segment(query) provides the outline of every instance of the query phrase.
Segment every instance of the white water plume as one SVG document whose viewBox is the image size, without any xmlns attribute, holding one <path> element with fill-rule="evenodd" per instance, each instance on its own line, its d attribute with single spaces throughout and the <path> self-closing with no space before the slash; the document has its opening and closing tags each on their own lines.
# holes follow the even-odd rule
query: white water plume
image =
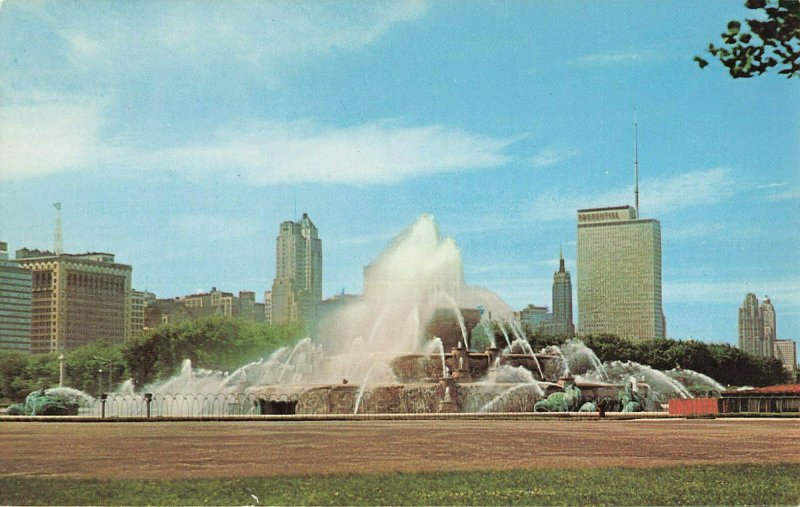
<svg viewBox="0 0 800 507">
<path fill-rule="evenodd" d="M 607 382 L 609 378 L 604 366 L 592 349 L 587 346 L 580 340 L 570 339 L 560 347 L 552 346 L 565 361 L 567 371 L 573 374 L 585 374 L 592 370 L 597 371 L 600 380 Z"/>
<path fill-rule="evenodd" d="M 684 385 L 690 392 L 703 393 L 711 391 L 721 392 L 727 389 L 724 386 L 712 378 L 699 372 L 689 369 L 673 369 L 665 372 L 665 374 Z"/>
<path fill-rule="evenodd" d="M 650 388 L 650 397 L 654 399 L 663 400 L 676 395 L 682 398 L 694 398 L 682 383 L 670 377 L 662 371 L 631 361 L 614 361 L 605 365 L 609 381 L 613 383 L 624 384 L 629 382 L 630 377 L 634 377 L 647 383 Z M 585 375 L 576 377 L 576 379 L 591 381 L 602 381 L 599 372 L 593 370 Z"/>
</svg>

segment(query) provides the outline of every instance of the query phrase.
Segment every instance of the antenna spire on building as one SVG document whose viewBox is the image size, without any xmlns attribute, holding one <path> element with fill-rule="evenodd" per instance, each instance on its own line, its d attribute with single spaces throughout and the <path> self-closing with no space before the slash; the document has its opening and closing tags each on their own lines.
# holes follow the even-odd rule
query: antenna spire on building
<svg viewBox="0 0 800 507">
<path fill-rule="evenodd" d="M 563 273 L 564 271 L 565 273 L 565 265 L 563 255 L 563 246 L 564 245 L 560 244 L 559 251 L 559 272 Z"/>
<path fill-rule="evenodd" d="M 61 204 L 62 203 L 58 202 L 53 204 L 53 205 L 56 210 L 56 216 L 54 238 L 54 247 L 56 255 L 61 255 L 63 252 L 63 231 L 61 209 Z"/>
<path fill-rule="evenodd" d="M 639 206 L 638 169 L 638 127 L 636 109 L 634 109 L 634 126 L 635 142 L 634 173 L 634 183 L 635 205 L 636 214 L 637 218 L 640 217 Z"/>
</svg>

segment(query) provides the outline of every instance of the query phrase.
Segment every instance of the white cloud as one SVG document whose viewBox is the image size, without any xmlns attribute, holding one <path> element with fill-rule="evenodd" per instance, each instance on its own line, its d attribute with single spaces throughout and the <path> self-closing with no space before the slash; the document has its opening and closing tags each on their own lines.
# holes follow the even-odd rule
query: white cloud
<svg viewBox="0 0 800 507">
<path fill-rule="evenodd" d="M 252 220 L 243 220 L 224 216 L 205 214 L 189 214 L 173 217 L 169 222 L 172 229 L 179 233 L 196 237 L 198 241 L 223 241 L 255 235 L 258 231 L 257 225 Z"/>
<path fill-rule="evenodd" d="M 579 150 L 568 148 L 552 147 L 543 149 L 529 160 L 533 167 L 538 168 L 552 166 L 564 161 L 575 156 L 579 153 Z"/>
<path fill-rule="evenodd" d="M 99 136 L 103 120 L 103 102 L 98 100 L 43 95 L 34 92 L 29 100 L 4 105 L 0 107 L 0 179 L 9 179 L 41 176 L 67 169 L 82 169 L 94 163 L 102 151 Z"/>
<path fill-rule="evenodd" d="M 784 187 L 788 185 L 788 182 L 775 182 L 777 183 L 772 183 L 756 185 L 755 188 L 758 189 L 764 189 L 777 188 Z"/>
<path fill-rule="evenodd" d="M 654 60 L 659 58 L 658 54 L 652 51 L 642 50 L 633 50 L 631 51 L 612 51 L 601 53 L 596 53 L 582 56 L 576 59 L 574 63 L 581 65 L 592 66 L 600 66 L 633 62 L 648 61 Z"/>
<path fill-rule="evenodd" d="M 159 4 L 141 4 L 136 15 L 137 23 L 129 23 L 131 5 L 111 5 L 99 14 L 92 4 L 88 4 L 81 15 L 69 16 L 65 22 L 72 24 L 59 30 L 71 52 L 70 60 L 80 68 L 114 62 L 115 67 L 126 66 L 132 67 L 194 62 L 203 65 L 215 58 L 253 65 L 268 63 L 282 58 L 340 50 L 356 51 L 373 43 L 396 25 L 416 19 L 427 13 L 428 3 L 421 0 L 412 0 L 404 2 L 373 2 L 354 5 L 323 1 L 306 2 L 284 1 L 252 2 L 170 2 Z M 36 9 L 52 23 L 58 22 L 46 9 Z M 103 22 L 96 22 L 98 14 Z"/>
<path fill-rule="evenodd" d="M 192 179 L 202 178 L 209 173 L 223 173 L 255 185 L 309 182 L 363 184 L 396 182 L 411 177 L 443 172 L 472 170 L 500 166 L 511 159 L 503 151 L 515 139 L 497 139 L 439 125 L 405 126 L 386 120 L 343 128 L 321 125 L 311 121 L 260 123 L 239 129 L 222 129 L 206 142 L 147 152 L 123 141 L 102 139 L 104 100 L 38 96 L 26 101 L 0 107 L 0 180 L 42 176 L 62 171 L 95 169 L 105 166 L 176 173 Z"/>
<path fill-rule="evenodd" d="M 789 200 L 800 200 L 800 187 L 794 187 L 792 188 L 787 188 L 786 190 L 770 194 L 765 197 L 766 200 L 770 202 L 775 202 Z"/>
<path fill-rule="evenodd" d="M 510 159 L 503 151 L 513 140 L 491 138 L 437 125 L 406 127 L 386 120 L 347 128 L 337 128 L 306 122 L 260 124 L 245 130 L 219 132 L 215 139 L 201 144 L 164 150 L 148 156 L 145 165 L 167 167 L 196 177 L 206 171 L 226 171 L 256 185 L 308 182 L 369 184 L 395 182 L 410 177 L 440 172 L 478 169 L 499 166 Z"/>
<path fill-rule="evenodd" d="M 687 207 L 704 204 L 713 204 L 733 196 L 733 182 L 728 169 L 716 168 L 708 170 L 691 171 L 667 178 L 654 178 L 640 182 L 640 206 L 643 211 L 643 216 L 656 216 Z M 604 192 L 587 191 L 578 193 L 558 190 L 549 190 L 538 195 L 527 209 L 527 216 L 540 221 L 574 219 L 578 209 L 633 204 L 633 186 Z"/>
<path fill-rule="evenodd" d="M 640 201 L 646 213 L 659 214 L 699 204 L 713 204 L 734 196 L 734 183 L 730 176 L 730 171 L 722 167 L 703 171 L 695 171 L 684 173 L 672 178 L 657 178 L 643 181 L 640 187 Z"/>
</svg>

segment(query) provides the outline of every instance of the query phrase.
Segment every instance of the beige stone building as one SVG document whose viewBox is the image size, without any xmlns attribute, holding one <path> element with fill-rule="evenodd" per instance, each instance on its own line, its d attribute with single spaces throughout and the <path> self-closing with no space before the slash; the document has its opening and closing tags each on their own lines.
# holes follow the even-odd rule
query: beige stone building
<svg viewBox="0 0 800 507">
<path fill-rule="evenodd" d="M 164 324 L 174 324 L 180 322 L 214 316 L 221 316 L 232 317 L 247 321 L 264 322 L 265 318 L 264 304 L 255 302 L 255 293 L 251 291 L 240 291 L 237 296 L 230 292 L 219 291 L 216 287 L 212 287 L 211 291 L 167 299 L 152 299 L 144 310 L 144 326 L 146 330 Z"/>
<path fill-rule="evenodd" d="M 775 356 L 776 326 L 776 315 L 775 310 L 768 297 L 760 306 L 756 294 L 748 293 L 739 309 L 738 329 L 739 333 L 739 348 L 743 351 L 761 357 L 771 358 Z"/>
<path fill-rule="evenodd" d="M 774 341 L 774 356 L 781 361 L 785 369 L 791 373 L 795 373 L 797 366 L 797 360 L 796 343 L 792 340 L 785 340 L 782 339 Z"/>
<path fill-rule="evenodd" d="M 115 263 L 113 253 L 59 254 L 45 251 L 22 249 L 17 251 L 15 262 L 21 267 L 32 270 L 31 352 L 36 353 L 65 352 L 101 339 L 114 344 L 121 342 L 131 335 L 131 266 Z"/>
<path fill-rule="evenodd" d="M 299 222 L 286 221 L 281 223 L 276 243 L 276 273 L 271 292 L 271 300 L 270 323 L 285 323 L 298 321 L 315 322 L 318 308 L 322 300 L 322 247 L 317 228 L 305 212 Z"/>
<path fill-rule="evenodd" d="M 662 307 L 661 232 L 659 220 L 638 218 L 635 208 L 628 206 L 582 209 L 578 211 L 577 248 L 578 335 L 584 335 L 609 333 L 636 342 L 666 337 L 666 325 Z"/>
</svg>

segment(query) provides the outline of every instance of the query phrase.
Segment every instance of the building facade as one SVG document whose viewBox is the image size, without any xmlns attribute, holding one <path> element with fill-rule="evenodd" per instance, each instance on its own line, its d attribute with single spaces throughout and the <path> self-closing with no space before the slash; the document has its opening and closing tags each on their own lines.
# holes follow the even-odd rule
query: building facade
<svg viewBox="0 0 800 507">
<path fill-rule="evenodd" d="M 666 324 L 662 307 L 661 240 L 660 222 L 654 219 L 640 219 L 632 206 L 608 207 L 578 210 L 577 240 L 578 302 L 578 334 L 584 335 L 609 333 L 630 341 L 637 342 L 666 337 Z"/>
<path fill-rule="evenodd" d="M 322 300 L 322 247 L 317 228 L 305 212 L 299 222 L 286 221 L 281 224 L 276 242 L 276 273 L 271 292 L 271 323 L 284 323 L 300 321 L 311 322 L 315 321 L 318 307 Z"/>
<path fill-rule="evenodd" d="M 266 323 L 272 323 L 272 291 L 265 291 L 264 296 L 264 317 Z"/>
<path fill-rule="evenodd" d="M 15 263 L 8 260 L 7 244 L 0 241 L 0 350 L 14 351 L 27 353 L 31 352 L 31 321 L 32 275 L 31 271 L 20 267 Z"/>
<path fill-rule="evenodd" d="M 146 315 L 148 306 L 152 304 L 156 301 L 156 296 L 151 292 L 145 291 L 131 290 L 131 320 L 130 324 L 131 328 L 130 335 L 131 337 L 143 335 L 144 331 L 149 329 L 146 323 Z"/>
<path fill-rule="evenodd" d="M 145 293 L 141 291 L 131 290 L 131 310 L 130 331 L 129 336 L 133 337 L 142 335 L 144 331 L 145 315 L 145 309 L 146 305 L 145 298 Z"/>
<path fill-rule="evenodd" d="M 764 329 L 764 339 L 769 342 L 774 344 L 777 339 L 777 335 L 776 316 L 775 309 L 767 295 L 759 307 L 762 317 Z"/>
<path fill-rule="evenodd" d="M 46 251 L 22 249 L 17 251 L 14 263 L 32 272 L 31 349 L 32 353 L 65 352 L 93 342 L 102 340 L 111 343 L 120 343 L 131 335 L 131 266 L 115 263 L 113 253 L 59 254 Z"/>
<path fill-rule="evenodd" d="M 516 319 L 522 324 L 526 324 L 535 332 L 541 332 L 545 331 L 546 327 L 552 323 L 553 315 L 546 306 L 537 306 L 530 303 L 527 307 L 518 312 L 515 312 Z"/>
<path fill-rule="evenodd" d="M 547 326 L 548 334 L 574 336 L 575 330 L 573 321 L 572 298 L 572 289 L 570 273 L 565 268 L 565 264 L 562 251 L 560 251 L 559 270 L 554 273 L 552 291 L 552 320 Z"/>
<path fill-rule="evenodd" d="M 774 356 L 781 361 L 785 369 L 791 373 L 795 373 L 797 368 L 797 357 L 796 342 L 793 340 L 776 340 L 774 343 Z"/>
<path fill-rule="evenodd" d="M 211 291 L 183 296 L 169 299 L 160 299 L 152 301 L 147 307 L 145 313 L 145 328 L 148 329 L 163 324 L 172 324 L 184 321 L 215 316 L 223 316 L 257 322 L 264 322 L 264 304 L 255 302 L 255 292 L 249 291 L 240 291 L 237 296 L 230 292 L 219 291 L 216 287 L 212 287 Z"/>
<path fill-rule="evenodd" d="M 774 358 L 776 323 L 775 310 L 768 298 L 760 306 L 756 294 L 748 293 L 739 311 L 738 327 L 739 333 L 739 348 L 743 351 L 761 357 Z"/>
</svg>

